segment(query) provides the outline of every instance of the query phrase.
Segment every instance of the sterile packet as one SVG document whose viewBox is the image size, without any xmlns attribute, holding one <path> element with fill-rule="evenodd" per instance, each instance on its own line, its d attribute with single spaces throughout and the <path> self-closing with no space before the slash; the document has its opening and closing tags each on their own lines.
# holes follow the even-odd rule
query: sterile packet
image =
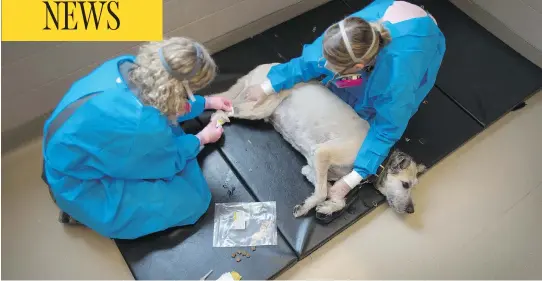
<svg viewBox="0 0 542 281">
<path fill-rule="evenodd" d="M 219 203 L 215 204 L 214 230 L 213 237 L 213 247 L 241 247 L 252 246 L 277 245 L 276 207 L 276 202 L 253 202 L 251 203 Z"/>
</svg>

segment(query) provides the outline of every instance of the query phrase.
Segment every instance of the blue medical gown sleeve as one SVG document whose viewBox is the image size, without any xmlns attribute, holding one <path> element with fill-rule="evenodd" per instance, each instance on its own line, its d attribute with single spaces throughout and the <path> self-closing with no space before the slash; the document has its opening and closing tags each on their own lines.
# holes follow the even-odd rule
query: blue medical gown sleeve
<svg viewBox="0 0 542 281">
<path fill-rule="evenodd" d="M 195 135 L 182 133 L 179 135 L 174 134 L 170 126 L 165 119 L 152 115 L 143 119 L 138 129 L 134 134 L 130 153 L 124 157 L 125 164 L 121 166 L 115 171 L 110 171 L 110 176 L 115 177 L 129 179 L 166 179 L 174 175 L 185 168 L 187 162 L 196 158 L 200 151 L 200 141 Z"/>
<path fill-rule="evenodd" d="M 190 101 L 189 102 L 191 105 L 191 111 L 186 114 L 179 117 L 178 116 L 178 122 L 183 122 L 197 117 L 202 114 L 205 109 L 205 102 L 206 102 L 204 97 L 198 95 L 194 95 L 196 100 L 194 102 Z"/>
<path fill-rule="evenodd" d="M 45 151 L 45 156 L 49 164 L 65 174 L 80 178 L 94 178 L 101 174 L 111 177 L 129 180 L 166 179 L 171 177 L 183 170 L 187 162 L 196 158 L 200 150 L 200 141 L 196 136 L 184 133 L 180 127 L 177 134 L 173 131 L 171 122 L 156 109 L 149 106 L 144 106 L 122 90 L 105 92 L 90 100 L 78 109 L 64 124 L 49 142 Z"/>
<path fill-rule="evenodd" d="M 383 62 L 373 73 L 377 75 L 372 80 L 367 93 L 375 100 L 374 105 L 375 115 L 369 122 L 371 126 L 354 162 L 354 171 L 364 178 L 376 173 L 379 166 L 387 156 L 392 146 L 400 139 L 406 128 L 410 119 L 415 112 L 417 107 L 414 95 L 414 88 L 412 84 L 413 79 L 408 75 L 409 71 L 398 67 L 392 59 Z"/>
<path fill-rule="evenodd" d="M 276 94 L 282 90 L 291 88 L 298 83 L 302 82 L 306 82 L 328 72 L 323 66 L 319 66 L 319 62 L 322 55 L 321 44 L 322 46 L 322 35 L 312 43 L 304 46 L 301 56 L 293 59 L 288 62 L 282 64 L 274 65 L 270 70 L 267 77 L 270 81 Z"/>
</svg>

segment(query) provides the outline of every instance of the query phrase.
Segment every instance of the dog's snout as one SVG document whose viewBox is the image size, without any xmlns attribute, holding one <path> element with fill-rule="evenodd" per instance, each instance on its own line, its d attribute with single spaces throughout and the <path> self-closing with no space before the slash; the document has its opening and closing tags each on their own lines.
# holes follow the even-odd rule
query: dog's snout
<svg viewBox="0 0 542 281">
<path fill-rule="evenodd" d="M 415 213 L 414 212 L 414 206 L 412 203 L 408 205 L 407 206 L 405 211 L 409 214 Z"/>
</svg>

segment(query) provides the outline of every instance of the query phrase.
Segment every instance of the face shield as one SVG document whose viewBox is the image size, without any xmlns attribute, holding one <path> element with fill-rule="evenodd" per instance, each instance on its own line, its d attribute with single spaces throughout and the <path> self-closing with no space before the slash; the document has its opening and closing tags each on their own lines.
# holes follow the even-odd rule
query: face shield
<svg viewBox="0 0 542 281">
<path fill-rule="evenodd" d="M 349 67 L 343 68 L 334 65 L 326 61 L 323 67 L 334 73 L 333 83 L 339 88 L 344 88 L 360 86 L 362 83 L 362 78 L 359 73 L 359 69 L 354 68 L 359 64 L 362 64 L 365 59 L 375 47 L 378 42 L 378 37 L 376 33 L 375 28 L 371 27 L 373 38 L 370 46 L 366 53 L 363 57 L 359 58 L 356 57 L 352 49 L 351 44 L 347 35 L 343 20 L 338 23 L 341 36 L 346 48 L 349 55 L 352 61 L 352 63 Z"/>
</svg>

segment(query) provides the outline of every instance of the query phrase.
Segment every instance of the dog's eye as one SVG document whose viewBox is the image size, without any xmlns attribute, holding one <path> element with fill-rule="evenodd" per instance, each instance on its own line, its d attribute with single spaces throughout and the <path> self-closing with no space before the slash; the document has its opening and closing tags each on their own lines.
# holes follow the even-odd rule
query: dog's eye
<svg viewBox="0 0 542 281">
<path fill-rule="evenodd" d="M 402 185 L 405 189 L 409 189 L 410 187 L 410 183 L 408 182 L 402 182 Z"/>
</svg>

